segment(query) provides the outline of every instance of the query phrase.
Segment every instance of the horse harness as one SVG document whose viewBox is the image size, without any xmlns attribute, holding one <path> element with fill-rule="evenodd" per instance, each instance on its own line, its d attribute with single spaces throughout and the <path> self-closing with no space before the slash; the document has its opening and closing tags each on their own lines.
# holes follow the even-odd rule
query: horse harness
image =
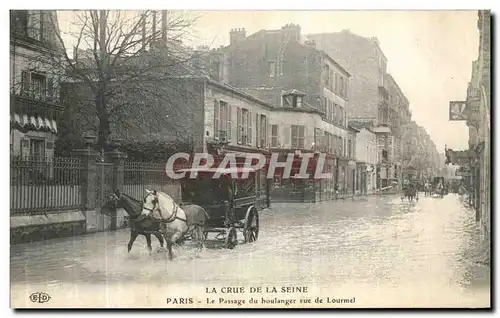
<svg viewBox="0 0 500 318">
<path fill-rule="evenodd" d="M 163 214 L 161 210 L 161 209 L 158 208 L 159 213 L 162 218 L 162 219 L 158 221 L 161 223 L 171 223 L 175 221 L 176 220 L 180 220 L 188 224 L 187 219 L 182 218 L 178 216 L 177 217 L 178 208 L 179 210 L 179 205 L 177 205 L 172 199 L 173 207 L 173 211 L 172 216 L 165 220 L 164 218 L 163 220 Z M 143 209 L 145 209 L 151 212 L 151 214 L 154 210 L 156 205 L 154 205 L 152 209 L 145 207 L 143 204 Z M 158 202 L 158 197 L 156 197 L 156 202 Z"/>
</svg>

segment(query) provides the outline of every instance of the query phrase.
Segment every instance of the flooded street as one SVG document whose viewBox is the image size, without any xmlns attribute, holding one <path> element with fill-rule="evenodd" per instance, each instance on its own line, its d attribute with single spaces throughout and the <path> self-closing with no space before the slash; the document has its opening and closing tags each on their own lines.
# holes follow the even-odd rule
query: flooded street
<svg viewBox="0 0 500 318">
<path fill-rule="evenodd" d="M 68 305 L 77 305 L 82 297 L 101 297 L 103 302 L 117 306 L 133 305 L 132 296 L 126 302 L 122 296 L 133 288 L 135 294 L 161 298 L 157 291 L 164 293 L 175 290 L 179 294 L 192 290 L 204 297 L 205 288 L 215 286 L 308 286 L 315 294 L 356 297 L 356 306 L 462 306 L 483 307 L 489 305 L 489 268 L 477 263 L 478 237 L 473 211 L 465 209 L 457 196 L 451 194 L 442 198 L 432 198 L 422 195 L 417 203 L 402 202 L 397 196 L 367 197 L 314 204 L 274 204 L 271 209 L 262 212 L 259 239 L 256 243 L 238 245 L 233 251 L 212 246 L 199 253 L 189 246 L 175 248 L 175 260 L 166 262 L 164 251 L 148 256 L 145 238 L 140 236 L 129 255 L 126 249 L 130 232 L 125 230 L 11 246 L 11 281 L 13 294 L 20 296 L 34 292 L 48 292 L 56 302 L 58 296 Z M 153 237 L 153 250 L 160 246 Z"/>
</svg>

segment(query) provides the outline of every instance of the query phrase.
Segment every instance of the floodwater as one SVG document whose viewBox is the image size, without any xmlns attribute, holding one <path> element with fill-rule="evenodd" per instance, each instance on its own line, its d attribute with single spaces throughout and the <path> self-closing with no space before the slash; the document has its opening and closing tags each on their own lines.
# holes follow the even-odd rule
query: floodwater
<svg viewBox="0 0 500 318">
<path fill-rule="evenodd" d="M 75 307 L 128 307 L 141 306 L 164 307 L 157 303 L 168 296 L 187 297 L 195 292 L 199 306 L 205 305 L 208 289 L 229 286 L 259 287 L 307 287 L 309 296 L 318 295 L 331 298 L 355 298 L 355 307 L 490 307 L 490 285 L 489 268 L 477 262 L 480 246 L 478 233 L 473 211 L 465 209 L 457 196 L 451 194 L 442 198 L 421 197 L 416 203 L 403 202 L 396 196 L 368 197 L 310 204 L 276 204 L 261 214 L 259 239 L 256 243 L 238 245 L 232 250 L 223 249 L 219 244 L 211 244 L 201 252 L 188 245 L 174 249 L 175 259 L 167 262 L 162 249 L 149 256 L 143 236 L 138 238 L 130 254 L 126 253 L 129 231 L 125 230 L 11 246 L 11 286 L 14 306 L 34 306 L 26 299 L 31 292 L 48 292 L 52 298 L 52 305 Z M 158 241 L 153 237 L 153 250 L 160 246 Z M 337 304 L 323 305 L 330 307 L 340 306 Z"/>
</svg>

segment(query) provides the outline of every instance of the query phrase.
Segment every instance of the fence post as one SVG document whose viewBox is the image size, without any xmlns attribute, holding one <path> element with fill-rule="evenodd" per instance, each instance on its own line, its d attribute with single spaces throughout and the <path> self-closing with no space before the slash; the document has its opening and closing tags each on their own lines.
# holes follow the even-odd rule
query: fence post
<svg viewBox="0 0 500 318">
<path fill-rule="evenodd" d="M 98 153 L 91 149 L 78 149 L 74 151 L 75 155 L 81 158 L 82 168 L 80 172 L 81 194 L 81 205 L 85 216 L 87 219 L 87 212 L 95 208 L 96 167 L 96 160 Z"/>
<path fill-rule="evenodd" d="M 128 156 L 124 153 L 116 149 L 115 150 L 106 154 L 113 164 L 113 190 L 117 189 L 121 191 L 123 190 L 124 178 L 124 168 L 125 160 Z M 112 215 L 110 229 L 115 231 L 117 228 L 117 214 L 115 213 Z"/>
</svg>

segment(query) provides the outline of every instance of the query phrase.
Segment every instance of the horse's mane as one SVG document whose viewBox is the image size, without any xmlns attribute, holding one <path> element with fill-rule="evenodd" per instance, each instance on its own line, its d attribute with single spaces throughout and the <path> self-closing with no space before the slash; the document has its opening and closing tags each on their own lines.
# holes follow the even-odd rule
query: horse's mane
<svg viewBox="0 0 500 318">
<path fill-rule="evenodd" d="M 133 215 L 140 214 L 142 209 L 142 202 L 124 193 L 121 193 L 120 199 L 125 199 L 126 202 L 130 204 L 129 208 L 134 210 L 131 211 L 126 209 L 128 208 L 126 207 L 122 207 L 131 215 Z"/>
<path fill-rule="evenodd" d="M 142 204 L 142 202 L 141 201 L 134 198 L 124 193 L 122 193 L 120 194 L 124 196 L 129 199 L 130 199 L 130 200 L 140 204 Z"/>
</svg>

